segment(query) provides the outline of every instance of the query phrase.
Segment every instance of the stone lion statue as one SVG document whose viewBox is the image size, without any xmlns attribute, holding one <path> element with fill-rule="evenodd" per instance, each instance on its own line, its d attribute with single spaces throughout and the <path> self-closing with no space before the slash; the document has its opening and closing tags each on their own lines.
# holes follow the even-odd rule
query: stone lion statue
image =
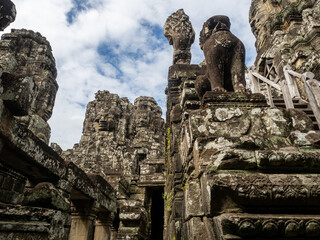
<svg viewBox="0 0 320 240">
<path fill-rule="evenodd" d="M 245 84 L 245 49 L 243 43 L 235 36 L 230 31 L 230 19 L 226 16 L 218 15 L 210 18 L 204 23 L 200 35 L 200 46 L 204 53 L 207 67 L 206 74 L 198 77 L 196 85 L 199 95 L 202 96 L 204 92 L 210 90 L 216 92 L 224 92 L 229 91 L 242 92 L 246 92 Z"/>
</svg>

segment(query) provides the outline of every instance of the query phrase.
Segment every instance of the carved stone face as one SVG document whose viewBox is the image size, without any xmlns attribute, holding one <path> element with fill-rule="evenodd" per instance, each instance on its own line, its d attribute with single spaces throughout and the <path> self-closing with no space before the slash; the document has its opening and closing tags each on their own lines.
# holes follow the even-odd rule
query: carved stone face
<svg viewBox="0 0 320 240">
<path fill-rule="evenodd" d="M 42 81 L 38 87 L 36 99 L 35 97 L 32 107 L 32 111 L 33 113 L 38 115 L 46 121 L 48 121 L 52 115 L 53 108 L 54 106 L 55 98 L 58 88 L 58 87 L 55 81 L 52 81 L 52 79 L 49 79 Z"/>
<path fill-rule="evenodd" d="M 136 121 L 136 126 L 141 127 L 145 127 L 149 125 L 150 119 L 150 107 L 148 105 L 142 104 L 138 106 L 136 113 L 136 118 L 135 123 Z"/>
<path fill-rule="evenodd" d="M 105 131 L 112 132 L 116 130 L 118 126 L 117 122 L 118 123 L 119 122 L 121 109 L 117 106 L 112 106 L 108 109 L 107 105 L 106 107 L 101 110 L 101 111 L 97 116 L 95 122 L 98 123 L 98 128 L 96 128 L 96 130 L 101 131 Z"/>
<path fill-rule="evenodd" d="M 21 29 L 23 30 L 13 30 L 11 33 L 2 35 L 0 54 L 3 58 L 0 57 L 0 65 L 1 67 L 10 79 L 17 79 L 14 81 L 19 81 L 26 78 L 32 79 L 34 85 L 34 89 L 30 90 L 30 95 L 32 95 L 31 105 L 25 107 L 28 114 L 36 114 L 46 121 L 51 117 L 58 86 L 56 79 L 57 72 L 55 62 L 49 42 L 38 33 L 32 31 Z M 10 61 L 1 61 L 10 55 Z"/>
</svg>

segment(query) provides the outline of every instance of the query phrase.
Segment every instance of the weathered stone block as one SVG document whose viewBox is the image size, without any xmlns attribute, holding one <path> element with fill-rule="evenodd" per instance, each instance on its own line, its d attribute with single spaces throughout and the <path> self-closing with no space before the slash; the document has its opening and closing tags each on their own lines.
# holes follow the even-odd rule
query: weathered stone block
<svg viewBox="0 0 320 240">
<path fill-rule="evenodd" d="M 21 203 L 24 197 L 23 195 L 26 183 L 26 178 L 17 172 L 4 166 L 4 165 L 0 164 L 0 202 L 14 204 Z"/>
<path fill-rule="evenodd" d="M 39 240 L 56 239 L 63 240 L 68 238 L 69 230 L 71 222 L 71 219 L 68 213 L 63 212 L 50 209 L 29 207 L 19 206 L 20 205 L 11 206 L 0 204 L 0 239 L 17 239 L 26 240 L 35 239 Z"/>
<path fill-rule="evenodd" d="M 318 186 L 320 183 L 320 177 L 315 174 L 308 174 L 304 175 L 300 174 L 228 174 L 208 175 L 208 181 L 211 191 L 211 204 L 213 212 L 218 212 L 241 208 L 252 209 L 259 207 L 260 210 L 271 207 L 280 211 L 294 212 L 299 209 L 299 211 L 317 208 L 320 204 L 317 198 L 319 197 L 320 191 Z"/>
<path fill-rule="evenodd" d="M 231 170 L 233 169 L 244 170 L 257 169 L 257 164 L 255 154 L 255 152 L 251 150 L 237 149 L 237 144 L 228 139 L 222 137 L 216 138 L 218 139 L 199 138 L 195 140 L 193 150 L 193 158 L 197 175 L 205 170 L 211 172 L 219 170 Z"/>
<path fill-rule="evenodd" d="M 45 183 L 40 183 L 36 185 L 33 189 L 26 191 L 25 196 L 23 203 L 23 205 L 38 207 L 43 207 L 58 210 L 64 211 L 68 211 L 70 208 L 70 203 L 68 199 L 62 196 L 62 194 L 55 188 L 53 184 L 43 182 Z"/>
<path fill-rule="evenodd" d="M 209 239 L 209 237 L 204 223 L 201 217 L 193 217 L 185 223 L 187 225 L 188 237 L 187 239 L 198 240 Z"/>
<path fill-rule="evenodd" d="M 34 90 L 35 85 L 34 81 L 31 77 L 19 78 L 9 74 L 3 74 L 1 77 L 2 81 L 2 85 L 4 89 L 4 91 L 1 96 L 1 99 L 3 99 L 5 104 L 10 110 L 14 115 L 19 116 L 28 115 L 35 93 L 35 88 Z"/>
<path fill-rule="evenodd" d="M 0 30 L 3 31 L 10 23 L 14 21 L 16 16 L 16 12 L 15 5 L 9 0 L 4 0 L 1 2 L 0 20 Z"/>
<path fill-rule="evenodd" d="M 193 217 L 199 217 L 204 215 L 202 199 L 201 195 L 201 191 L 200 182 L 196 180 L 193 179 L 186 182 L 184 188 L 185 188 L 184 193 L 184 219 L 187 220 Z"/>
</svg>

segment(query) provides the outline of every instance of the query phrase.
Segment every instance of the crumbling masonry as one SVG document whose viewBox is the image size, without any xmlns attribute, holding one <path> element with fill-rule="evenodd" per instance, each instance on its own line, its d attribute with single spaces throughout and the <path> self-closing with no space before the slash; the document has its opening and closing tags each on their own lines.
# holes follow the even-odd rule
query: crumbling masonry
<svg viewBox="0 0 320 240">
<path fill-rule="evenodd" d="M 190 64 L 191 56 L 190 50 L 195 34 L 188 16 L 181 9 L 169 16 L 164 27 L 164 33 L 173 49 L 173 63 L 168 74 L 166 122 L 161 118 L 162 110 L 152 97 L 139 97 L 133 103 L 107 91 L 98 91 L 93 101 L 88 104 L 81 139 L 72 149 L 62 151 L 58 144 L 48 145 L 50 138 L 50 127 L 47 122 L 51 115 L 58 86 L 56 80 L 57 71 L 49 42 L 38 33 L 28 30 L 14 30 L 1 36 L 0 46 L 0 239 L 20 240 L 61 239 L 84 240 L 133 239 L 195 239 L 199 240 L 264 239 L 320 239 L 320 133 L 314 129 L 319 129 L 320 97 L 318 50 L 319 36 L 318 21 L 320 1 L 279 0 L 275 1 L 253 0 L 250 12 L 250 22 L 257 41 L 256 45 L 258 54 L 255 67 L 248 70 L 250 89 L 246 87 L 243 43 L 230 32 L 230 19 L 225 16 L 213 16 L 206 21 L 200 34 L 200 44 L 206 59 L 202 64 Z M 0 2 L 0 29 L 7 27 L 15 18 L 15 7 L 10 0 Z M 302 111 L 297 106 L 306 108 Z"/>
</svg>

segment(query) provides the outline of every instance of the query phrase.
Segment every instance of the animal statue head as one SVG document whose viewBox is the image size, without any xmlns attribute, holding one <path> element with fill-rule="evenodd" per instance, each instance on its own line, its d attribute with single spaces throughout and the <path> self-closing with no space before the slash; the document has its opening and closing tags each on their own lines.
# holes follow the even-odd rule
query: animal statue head
<svg viewBox="0 0 320 240">
<path fill-rule="evenodd" d="M 204 43 L 212 34 L 213 33 L 220 31 L 230 31 L 230 27 L 231 25 L 229 17 L 222 15 L 218 15 L 208 19 L 203 25 L 203 27 L 200 33 L 200 37 L 199 42 L 200 40 L 200 46 L 202 50 L 202 46 Z"/>
</svg>

